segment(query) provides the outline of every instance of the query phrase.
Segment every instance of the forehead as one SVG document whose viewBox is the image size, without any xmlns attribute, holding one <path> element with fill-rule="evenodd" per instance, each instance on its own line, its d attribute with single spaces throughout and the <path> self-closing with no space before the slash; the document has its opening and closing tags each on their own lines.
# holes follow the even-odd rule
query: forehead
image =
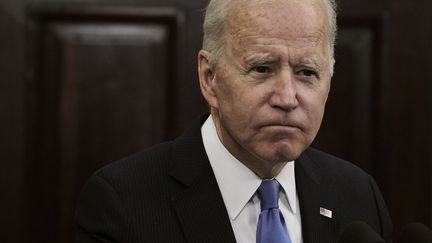
<svg viewBox="0 0 432 243">
<path fill-rule="evenodd" d="M 247 38 L 255 38 L 259 39 L 260 37 L 273 38 L 302 41 L 302 39 L 317 40 L 326 40 L 326 34 L 328 30 L 325 6 L 322 0 L 266 0 L 262 1 L 236 1 L 238 4 L 233 4 L 227 16 L 226 29 L 226 33 L 228 40 L 241 40 Z"/>
</svg>

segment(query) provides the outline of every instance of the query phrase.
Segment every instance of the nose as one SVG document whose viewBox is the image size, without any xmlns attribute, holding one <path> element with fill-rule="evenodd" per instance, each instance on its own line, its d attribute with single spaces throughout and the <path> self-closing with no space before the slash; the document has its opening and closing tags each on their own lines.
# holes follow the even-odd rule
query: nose
<svg viewBox="0 0 432 243">
<path fill-rule="evenodd" d="M 294 110 L 299 104 L 297 94 L 298 96 L 294 75 L 291 71 L 285 70 L 287 71 L 282 71 L 275 77 L 275 81 L 273 84 L 273 88 L 271 96 L 269 102 L 272 107 L 286 111 Z"/>
</svg>

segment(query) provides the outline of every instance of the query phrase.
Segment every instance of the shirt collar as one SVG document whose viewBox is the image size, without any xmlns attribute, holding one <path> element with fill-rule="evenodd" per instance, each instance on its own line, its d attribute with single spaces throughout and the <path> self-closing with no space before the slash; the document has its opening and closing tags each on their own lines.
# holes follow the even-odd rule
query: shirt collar
<svg viewBox="0 0 432 243">
<path fill-rule="evenodd" d="M 292 161 L 287 163 L 286 164 L 281 171 L 275 178 L 281 185 L 283 189 L 285 192 L 286 199 L 288 200 L 289 207 L 294 214 L 296 214 L 298 209 L 297 200 L 296 184 L 295 175 L 295 163 L 296 162 Z"/>
<path fill-rule="evenodd" d="M 211 114 L 201 128 L 203 141 L 205 149 L 214 173 L 220 190 L 229 215 L 232 220 L 235 220 L 245 206 L 253 196 L 261 183 L 261 179 L 242 163 L 233 156 L 224 146 L 221 142 L 217 134 L 215 126 Z M 294 168 L 294 162 L 288 162 L 275 179 L 280 183 L 285 192 L 286 198 L 289 204 L 289 207 L 295 214 L 297 210 L 296 191 Z"/>
</svg>

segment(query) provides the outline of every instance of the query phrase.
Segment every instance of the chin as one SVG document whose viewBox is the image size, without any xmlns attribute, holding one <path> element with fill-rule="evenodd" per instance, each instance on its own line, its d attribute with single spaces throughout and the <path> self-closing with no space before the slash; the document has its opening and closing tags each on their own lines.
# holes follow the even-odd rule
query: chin
<svg viewBox="0 0 432 243">
<path fill-rule="evenodd" d="M 277 145 L 273 145 L 267 153 L 263 153 L 264 157 L 263 155 L 264 160 L 268 161 L 277 162 L 287 162 L 292 161 L 297 159 L 306 148 L 302 146 L 295 146 Z"/>
</svg>

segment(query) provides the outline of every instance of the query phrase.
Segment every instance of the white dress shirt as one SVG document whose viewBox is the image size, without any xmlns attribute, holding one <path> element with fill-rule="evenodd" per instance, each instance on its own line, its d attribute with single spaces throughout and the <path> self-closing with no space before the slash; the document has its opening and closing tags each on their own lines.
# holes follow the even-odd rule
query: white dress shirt
<svg viewBox="0 0 432 243">
<path fill-rule="evenodd" d="M 217 134 L 215 126 L 210 115 L 201 129 L 204 146 L 223 198 L 224 203 L 227 210 L 237 243 L 255 243 L 257 225 L 260 212 L 260 201 L 256 192 L 262 181 L 258 176 L 233 156 L 224 146 L 221 142 Z M 300 212 L 298 198 L 296 190 L 296 185 L 294 169 L 295 162 L 292 161 L 287 163 L 279 174 L 275 178 L 281 185 L 283 189 L 280 193 L 279 206 L 285 220 L 292 243 L 303 243 Z"/>
</svg>

